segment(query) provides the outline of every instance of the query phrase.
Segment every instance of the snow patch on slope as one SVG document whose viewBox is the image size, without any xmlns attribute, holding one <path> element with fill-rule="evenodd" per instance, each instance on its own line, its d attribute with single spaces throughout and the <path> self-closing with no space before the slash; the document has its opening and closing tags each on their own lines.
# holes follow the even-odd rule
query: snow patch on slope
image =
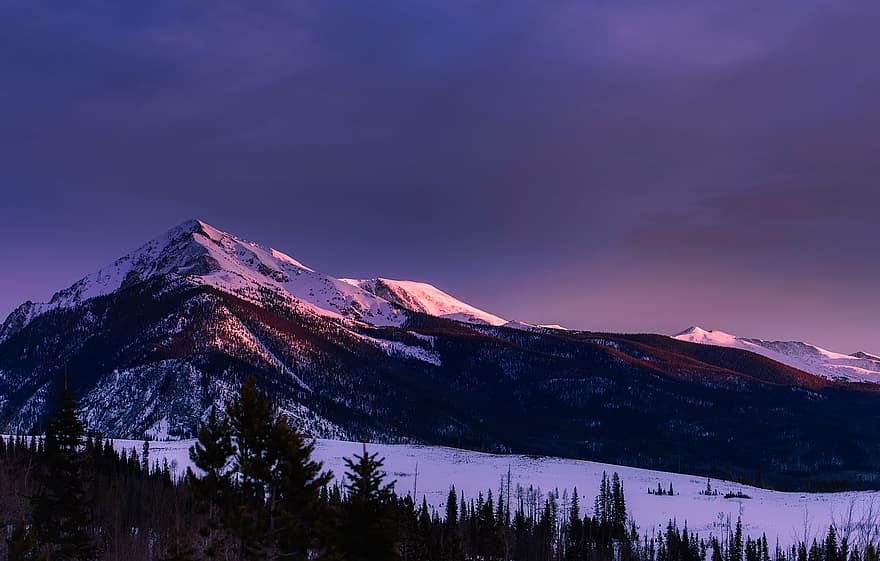
<svg viewBox="0 0 880 561">
<path fill-rule="evenodd" d="M 372 337 L 354 332 L 349 332 L 354 336 L 380 349 L 390 356 L 395 356 L 407 358 L 411 358 L 432 364 L 436 366 L 442 366 L 440 355 L 434 351 L 417 346 L 410 345 L 397 341 L 391 341 Z M 430 344 L 433 349 L 433 337 Z"/>
<path fill-rule="evenodd" d="M 746 338 L 716 330 L 708 330 L 695 326 L 673 336 L 676 339 L 701 344 L 743 349 L 763 356 L 814 375 L 831 380 L 853 382 L 869 382 L 880 383 L 880 361 L 864 352 L 850 355 L 833 352 L 811 344 L 797 341 L 769 341 L 753 338 Z"/>
<path fill-rule="evenodd" d="M 468 323 L 485 324 L 496 326 L 507 324 L 507 320 L 461 301 L 430 284 L 420 282 L 378 278 L 374 279 L 340 279 L 344 281 L 394 303 L 406 309 L 434 316 Z"/>
</svg>

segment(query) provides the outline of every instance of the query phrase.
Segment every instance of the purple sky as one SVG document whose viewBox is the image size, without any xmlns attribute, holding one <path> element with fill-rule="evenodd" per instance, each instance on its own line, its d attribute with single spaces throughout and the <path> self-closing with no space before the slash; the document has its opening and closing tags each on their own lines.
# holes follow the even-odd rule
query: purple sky
<svg viewBox="0 0 880 561">
<path fill-rule="evenodd" d="M 188 217 L 198 217 L 224 230 L 278 247 L 317 269 L 339 276 L 383 276 L 424 280 L 504 317 L 600 330 L 674 332 L 695 324 L 755 337 L 808 340 L 839 351 L 880 351 L 880 136 L 880 2 L 872 1 L 623 1 L 478 2 L 469 0 L 224 2 L 6 2 L 0 9 L 0 317 L 26 299 L 42 299 Z"/>
</svg>

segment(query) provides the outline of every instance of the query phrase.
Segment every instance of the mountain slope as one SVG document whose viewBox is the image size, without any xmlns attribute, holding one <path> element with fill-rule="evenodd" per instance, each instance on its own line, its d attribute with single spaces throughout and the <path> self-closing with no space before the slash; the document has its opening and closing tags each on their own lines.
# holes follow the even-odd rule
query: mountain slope
<svg viewBox="0 0 880 561">
<path fill-rule="evenodd" d="M 658 335 L 619 335 L 538 328 L 514 329 L 482 320 L 465 304 L 454 304 L 474 316 L 472 323 L 428 315 L 415 310 L 445 311 L 414 302 L 417 291 L 410 291 L 407 310 L 399 293 L 392 299 L 319 273 L 279 253 L 192 220 L 55 296 L 48 304 L 25 304 L 4 323 L 0 349 L 0 428 L 9 432 L 41 430 L 65 371 L 82 401 L 89 427 L 114 437 L 184 438 L 193 435 L 209 408 L 223 403 L 250 375 L 299 426 L 317 436 L 355 440 L 444 444 L 489 451 L 557 455 L 672 470 L 682 463 L 702 475 L 761 477 L 766 483 L 801 486 L 818 479 L 874 479 L 880 464 L 880 402 L 876 385 L 843 383 L 818 377 L 745 350 L 693 344 Z"/>
<path fill-rule="evenodd" d="M 356 286 L 317 272 L 279 251 L 238 238 L 197 220 L 190 219 L 97 272 L 80 279 L 70 287 L 57 293 L 46 303 L 27 302 L 12 313 L 0 330 L 0 342 L 36 317 L 51 310 L 74 307 L 91 298 L 106 295 L 155 277 L 175 278 L 196 285 L 205 285 L 257 302 L 263 293 L 276 293 L 293 301 L 299 306 L 317 315 L 366 321 L 376 325 L 399 325 L 406 318 L 400 310 L 388 302 Z"/>
<path fill-rule="evenodd" d="M 880 359 L 866 353 L 856 353 L 852 355 L 836 353 L 808 343 L 793 341 L 768 341 L 752 338 L 744 338 L 720 331 L 705 330 L 695 326 L 675 335 L 676 339 L 695 343 L 742 349 L 762 355 L 787 365 L 830 380 L 854 382 L 863 382 L 880 383 Z"/>
<path fill-rule="evenodd" d="M 363 280 L 353 279 L 342 279 L 377 296 L 394 303 L 405 309 L 438 317 L 471 323 L 483 323 L 496 326 L 507 324 L 507 320 L 467 304 L 429 284 L 420 282 L 376 278 Z"/>
</svg>

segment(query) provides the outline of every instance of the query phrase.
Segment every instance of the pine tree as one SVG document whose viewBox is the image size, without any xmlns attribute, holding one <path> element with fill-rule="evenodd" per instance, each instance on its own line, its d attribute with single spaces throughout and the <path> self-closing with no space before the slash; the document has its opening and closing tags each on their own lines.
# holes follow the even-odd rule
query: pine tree
<svg viewBox="0 0 880 561">
<path fill-rule="evenodd" d="M 580 516 L 579 500 L 577 487 L 574 487 L 569 513 L 568 532 L 566 542 L 566 561 L 579 561 L 583 556 L 583 523 Z"/>
<path fill-rule="evenodd" d="M 317 545 L 321 505 L 320 490 L 331 481 L 332 475 L 321 470 L 321 464 L 313 460 L 314 442 L 310 442 L 283 417 L 267 395 L 256 388 L 255 380 L 251 376 L 227 407 L 226 416 L 235 442 L 232 465 L 237 477 L 234 494 L 237 507 L 230 518 L 230 526 L 240 540 L 242 557 L 246 559 L 305 559 Z M 218 468 L 228 451 L 228 437 L 214 436 Z"/>
<path fill-rule="evenodd" d="M 197 442 L 190 448 L 189 454 L 193 464 L 203 472 L 203 476 L 199 478 L 189 471 L 188 478 L 198 501 L 208 513 L 206 525 L 202 530 L 204 550 L 208 559 L 219 559 L 224 557 L 223 525 L 229 520 L 223 520 L 221 514 L 223 507 L 230 502 L 231 478 L 231 458 L 235 450 L 232 440 L 230 426 L 226 418 L 218 415 L 216 408 L 212 407 L 207 420 L 200 425 Z"/>
<path fill-rule="evenodd" d="M 608 524 L 610 512 L 609 497 L 609 485 L 607 475 L 604 471 L 603 473 L 600 485 L 600 489 L 595 501 L 595 516 L 598 522 L 603 526 Z"/>
<path fill-rule="evenodd" d="M 464 491 L 461 491 L 460 499 L 459 504 L 461 511 L 459 518 L 460 524 L 463 524 L 467 518 L 467 503 L 465 499 Z"/>
<path fill-rule="evenodd" d="M 270 503 L 269 511 L 265 508 L 267 497 L 266 482 L 272 477 L 270 461 L 267 456 L 277 409 L 264 393 L 257 390 L 255 378 L 249 377 L 238 393 L 227 405 L 226 412 L 236 444 L 233 466 L 237 476 L 234 499 L 236 507 L 231 514 L 229 526 L 239 540 L 242 560 L 263 560 L 272 556 L 273 545 L 270 534 L 271 516 L 269 512 L 275 505 Z"/>
<path fill-rule="evenodd" d="M 825 547 L 824 557 L 825 561 L 838 561 L 838 548 L 836 531 L 834 525 L 830 525 L 827 536 L 824 543 Z"/>
<path fill-rule="evenodd" d="M 768 542 L 767 541 L 766 534 L 762 534 L 761 543 L 761 548 L 762 552 L 761 557 L 761 561 L 771 561 L 769 550 Z"/>
<path fill-rule="evenodd" d="M 320 516 L 323 514 L 319 491 L 332 480 L 331 472 L 322 472 L 322 464 L 313 460 L 315 441 L 307 441 L 301 433 L 290 425 L 285 418 L 280 416 L 275 419 L 268 448 L 267 459 L 271 468 L 267 484 L 270 534 L 279 556 L 284 559 L 306 559 L 309 550 L 315 547 L 318 536 L 317 528 Z"/>
<path fill-rule="evenodd" d="M 458 516 L 458 504 L 456 491 L 454 486 L 452 486 L 447 497 L 446 506 L 445 525 L 451 530 L 457 526 Z"/>
<path fill-rule="evenodd" d="M 611 502 L 612 512 L 611 521 L 616 537 L 622 537 L 626 530 L 627 514 L 623 486 L 621 481 L 617 472 L 614 472 L 612 478 L 612 493 Z"/>
<path fill-rule="evenodd" d="M 717 538 L 713 535 L 711 543 L 712 552 L 711 557 L 711 561 L 723 561 L 723 559 L 720 544 Z"/>
<path fill-rule="evenodd" d="M 392 561 L 399 558 L 395 537 L 392 504 L 394 482 L 384 484 L 386 475 L 381 469 L 384 462 L 377 453 L 369 454 L 364 446 L 362 456 L 355 455 L 354 459 L 344 458 L 347 468 L 345 488 L 347 492 L 347 499 L 344 505 L 336 539 L 340 552 L 345 559 L 352 561 Z"/>
<path fill-rule="evenodd" d="M 443 537 L 442 541 L 443 555 L 443 559 L 449 561 L 462 559 L 461 541 L 460 537 L 458 519 L 459 514 L 458 497 L 454 487 L 451 487 L 447 497 L 446 510 L 446 515 L 443 524 Z"/>
<path fill-rule="evenodd" d="M 97 558 L 97 547 L 90 533 L 92 516 L 90 498 L 86 490 L 87 473 L 81 448 L 84 443 L 84 426 L 78 415 L 79 404 L 72 392 L 68 390 L 66 381 L 59 399 L 59 407 L 47 425 L 42 465 L 35 477 L 37 488 L 32 500 L 33 510 L 33 526 L 42 554 L 54 560 L 88 560 Z"/>
<path fill-rule="evenodd" d="M 742 561 L 743 557 L 743 544 L 742 523 L 740 518 L 738 518 L 734 535 L 729 546 L 730 560 L 733 561 Z"/>
<path fill-rule="evenodd" d="M 486 501 L 480 504 L 477 514 L 478 518 L 479 538 L 477 544 L 477 552 L 480 557 L 484 559 L 496 559 L 500 557 L 501 553 L 501 544 L 491 488 L 488 492 Z"/>
</svg>

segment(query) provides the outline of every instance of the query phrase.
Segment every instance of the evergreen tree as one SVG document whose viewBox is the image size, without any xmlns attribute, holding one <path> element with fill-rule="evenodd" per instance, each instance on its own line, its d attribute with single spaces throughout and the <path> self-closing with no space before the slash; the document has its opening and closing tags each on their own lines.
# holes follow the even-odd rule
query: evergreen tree
<svg viewBox="0 0 880 561">
<path fill-rule="evenodd" d="M 459 515 L 458 498 L 454 486 L 452 486 L 447 497 L 446 508 L 446 515 L 443 523 L 442 536 L 443 559 L 449 561 L 462 559 L 463 555 L 461 545 L 458 520 Z"/>
<path fill-rule="evenodd" d="M 227 407 L 228 426 L 235 443 L 232 452 L 232 465 L 236 475 L 233 497 L 237 507 L 229 518 L 231 527 L 240 540 L 242 559 L 306 559 L 317 546 L 321 505 L 320 492 L 331 480 L 331 473 L 321 471 L 321 464 L 313 460 L 314 442 L 309 441 L 284 418 L 266 394 L 256 388 L 255 380 L 251 376 Z M 206 439 L 214 443 L 210 448 L 215 461 L 213 467 L 220 470 L 230 450 L 228 437 L 223 435 L 225 421 L 209 420 Z M 226 487 L 225 479 L 218 479 L 221 489 Z"/>
<path fill-rule="evenodd" d="M 761 542 L 761 552 L 760 561 L 771 561 L 769 550 L 768 542 L 767 541 L 766 534 L 762 534 Z"/>
<path fill-rule="evenodd" d="M 743 544 L 742 523 L 740 518 L 738 518 L 734 533 L 729 546 L 729 553 L 730 561 L 742 561 L 743 557 Z"/>
<path fill-rule="evenodd" d="M 612 479 L 612 496 L 611 500 L 612 512 L 611 521 L 613 530 L 618 538 L 623 536 L 626 531 L 627 514 L 623 486 L 621 481 L 617 472 L 614 472 Z"/>
<path fill-rule="evenodd" d="M 596 498 L 595 503 L 594 513 L 598 523 L 604 526 L 608 524 L 610 515 L 609 486 L 608 480 L 606 472 L 603 472 L 599 493 Z"/>
<path fill-rule="evenodd" d="M 384 461 L 378 458 L 378 454 L 369 454 L 364 444 L 362 456 L 355 455 L 354 459 L 344 458 L 347 468 L 345 488 L 348 492 L 336 538 L 337 546 L 344 559 L 351 561 L 392 561 L 399 558 L 394 530 L 393 515 L 391 511 L 394 482 L 384 484 L 386 474 L 381 469 Z"/>
<path fill-rule="evenodd" d="M 583 523 L 580 515 L 579 500 L 577 487 L 574 487 L 569 513 L 568 527 L 565 551 L 566 557 L 566 561 L 580 561 L 583 557 Z"/>
<path fill-rule="evenodd" d="M 711 543 L 712 552 L 711 557 L 711 561 L 723 561 L 723 559 L 720 544 L 717 538 L 713 536 Z"/>
<path fill-rule="evenodd" d="M 236 443 L 233 465 L 237 475 L 234 499 L 236 506 L 230 518 L 230 527 L 239 539 L 242 559 L 259 561 L 271 557 L 270 515 L 264 507 L 267 500 L 266 481 L 272 477 L 270 461 L 267 456 L 277 410 L 265 394 L 257 390 L 255 378 L 249 377 L 239 392 L 227 405 L 226 412 Z"/>
<path fill-rule="evenodd" d="M 836 530 L 833 524 L 829 528 L 824 544 L 825 546 L 825 561 L 838 561 L 838 547 Z"/>
<path fill-rule="evenodd" d="M 445 525 L 451 529 L 457 526 L 458 516 L 458 504 L 456 491 L 454 486 L 452 486 L 447 497 L 446 506 Z"/>
<path fill-rule="evenodd" d="M 230 465 L 232 456 L 235 450 L 232 440 L 230 426 L 226 418 L 218 415 L 216 408 L 212 407 L 207 420 L 200 425 L 197 442 L 190 448 L 189 455 L 195 466 L 203 472 L 203 477 L 197 477 L 189 471 L 187 477 L 200 504 L 208 514 L 205 527 L 201 529 L 205 554 L 210 559 L 219 559 L 225 557 L 223 524 L 229 521 L 221 518 L 222 509 L 230 502 L 231 474 Z"/>
<path fill-rule="evenodd" d="M 59 406 L 47 425 L 44 448 L 44 460 L 36 476 L 36 492 L 32 498 L 33 514 L 33 528 L 40 547 L 40 556 L 55 560 L 88 560 L 97 558 L 97 546 L 91 535 L 91 498 L 86 491 L 88 474 L 84 464 L 84 456 L 81 449 L 84 444 L 84 426 L 78 415 L 79 404 L 72 392 L 68 390 L 65 378 L 64 388 L 59 398 Z"/>
<path fill-rule="evenodd" d="M 483 559 L 491 560 L 500 558 L 501 552 L 501 545 L 492 492 L 489 489 L 486 501 L 480 504 L 477 515 L 478 519 L 479 537 L 477 543 L 477 554 Z"/>
<path fill-rule="evenodd" d="M 274 419 L 267 457 L 270 467 L 270 476 L 266 482 L 268 491 L 269 531 L 280 557 L 284 559 L 307 559 L 309 550 L 315 548 L 318 535 L 317 528 L 322 512 L 322 505 L 320 501 L 320 490 L 332 480 L 331 472 L 322 472 L 322 465 L 312 459 L 315 441 L 307 441 L 301 433 L 290 425 L 284 417 Z"/>
</svg>

